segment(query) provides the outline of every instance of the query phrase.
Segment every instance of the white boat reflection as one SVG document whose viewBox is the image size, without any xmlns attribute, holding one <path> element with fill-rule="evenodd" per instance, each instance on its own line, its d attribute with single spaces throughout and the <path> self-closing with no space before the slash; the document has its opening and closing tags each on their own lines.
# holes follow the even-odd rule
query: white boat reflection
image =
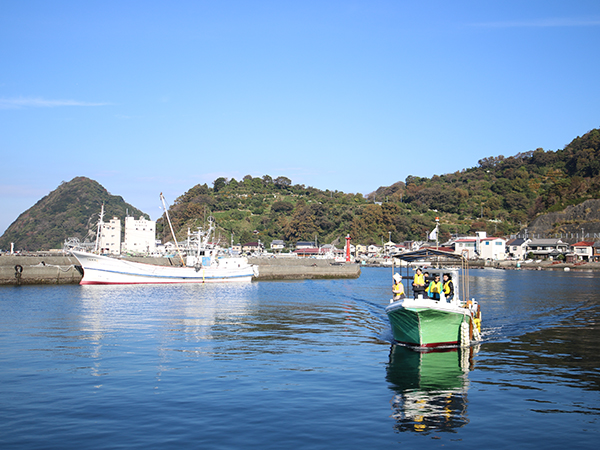
<svg viewBox="0 0 600 450">
<path fill-rule="evenodd" d="M 92 375 L 107 375 L 119 368 L 106 363 L 122 357 L 135 358 L 135 354 L 121 352 L 121 348 L 131 345 L 136 348 L 142 344 L 146 353 L 160 355 L 156 362 L 159 372 L 178 367 L 182 359 L 214 355 L 222 350 L 215 348 L 214 340 L 216 336 L 232 328 L 237 329 L 246 321 L 245 317 L 249 314 L 257 285 L 249 284 L 159 285 L 141 287 L 130 285 L 82 286 L 79 290 L 77 314 L 73 318 L 75 332 L 89 343 L 88 350 L 93 361 Z"/>
<path fill-rule="evenodd" d="M 472 358 L 477 349 L 473 347 L 425 351 L 417 351 L 407 347 L 393 345 L 390 351 L 386 380 L 391 384 L 390 388 L 396 393 L 391 402 L 393 412 L 392 416 L 396 422 L 394 429 L 399 432 L 409 431 L 425 433 L 435 431 L 450 431 L 468 424 L 467 409 L 468 373 L 472 368 Z"/>
</svg>

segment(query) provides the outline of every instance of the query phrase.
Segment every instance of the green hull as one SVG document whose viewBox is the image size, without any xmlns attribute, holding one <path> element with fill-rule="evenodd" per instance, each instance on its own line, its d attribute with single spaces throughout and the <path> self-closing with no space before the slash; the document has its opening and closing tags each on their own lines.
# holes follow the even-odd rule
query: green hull
<svg viewBox="0 0 600 450">
<path fill-rule="evenodd" d="M 394 338 L 397 342 L 415 346 L 430 347 L 452 345 L 460 345 L 460 326 L 463 321 L 468 323 L 472 320 L 469 315 L 462 312 L 456 312 L 431 308 L 419 307 L 395 307 L 388 309 L 387 313 L 391 324 Z"/>
<path fill-rule="evenodd" d="M 465 374 L 469 372 L 469 355 L 470 349 L 458 348 L 438 350 L 433 349 L 416 351 L 408 347 L 393 345 L 390 352 L 390 360 L 387 370 L 387 380 L 394 384 L 394 388 L 399 392 L 419 390 L 424 391 L 463 390 L 466 386 L 466 379 Z"/>
</svg>

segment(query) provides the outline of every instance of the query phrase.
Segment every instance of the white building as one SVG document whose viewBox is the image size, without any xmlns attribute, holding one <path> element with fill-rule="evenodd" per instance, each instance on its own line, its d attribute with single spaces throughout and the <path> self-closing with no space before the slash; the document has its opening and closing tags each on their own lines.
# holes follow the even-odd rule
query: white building
<svg viewBox="0 0 600 450">
<path fill-rule="evenodd" d="M 367 247 L 367 253 L 369 257 L 381 256 L 380 255 L 383 249 L 383 247 L 372 244 Z"/>
<path fill-rule="evenodd" d="M 502 238 L 487 237 L 485 232 L 476 232 L 476 237 L 468 237 L 456 239 L 454 242 L 455 254 L 463 255 L 463 252 L 468 259 L 472 259 L 477 258 L 487 260 L 506 260 L 506 240 Z"/>
<path fill-rule="evenodd" d="M 277 251 L 279 252 L 285 249 L 285 242 L 282 240 L 273 240 L 270 245 L 271 250 Z"/>
<path fill-rule="evenodd" d="M 480 258 L 488 260 L 506 260 L 506 240 L 502 238 L 491 238 L 487 238 L 481 239 L 480 244 Z"/>
<path fill-rule="evenodd" d="M 298 241 L 296 244 L 296 250 L 308 249 L 312 248 L 316 248 L 316 244 L 314 242 L 306 241 Z"/>
<path fill-rule="evenodd" d="M 527 246 L 531 239 L 514 238 L 516 239 L 509 240 L 506 245 L 506 249 L 508 257 L 514 258 L 520 260 L 526 259 L 527 251 Z"/>
<path fill-rule="evenodd" d="M 113 254 L 117 255 L 120 254 L 121 244 L 121 223 L 119 218 L 115 217 L 108 222 L 104 222 L 100 224 L 100 231 L 98 248 L 102 254 Z"/>
<path fill-rule="evenodd" d="M 593 255 L 594 241 L 582 241 L 571 245 L 572 251 L 577 257 L 577 259 L 581 260 L 592 261 Z"/>
<path fill-rule="evenodd" d="M 147 220 L 142 216 L 137 220 L 133 217 L 125 217 L 125 235 L 123 247 L 123 252 L 144 253 L 152 253 L 156 251 L 156 239 L 155 232 L 156 228 L 155 221 Z"/>
</svg>

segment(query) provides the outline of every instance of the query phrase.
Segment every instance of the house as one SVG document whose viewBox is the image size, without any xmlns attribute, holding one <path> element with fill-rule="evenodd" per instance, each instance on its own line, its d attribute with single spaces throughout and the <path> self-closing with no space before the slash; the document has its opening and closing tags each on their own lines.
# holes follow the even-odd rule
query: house
<svg viewBox="0 0 600 450">
<path fill-rule="evenodd" d="M 356 256 L 363 255 L 367 253 L 367 246 L 360 244 L 356 244 L 355 248 Z"/>
<path fill-rule="evenodd" d="M 406 252 L 411 251 L 411 247 L 403 244 L 396 244 L 392 250 L 392 254 L 396 254 Z"/>
<path fill-rule="evenodd" d="M 345 251 L 345 250 L 338 249 L 338 248 L 331 244 L 325 244 L 319 248 L 319 255 L 323 256 L 332 257 L 339 257 L 344 255 Z M 352 248 L 353 246 L 351 244 L 350 249 L 351 254 L 352 252 Z"/>
<path fill-rule="evenodd" d="M 506 240 L 502 238 L 498 238 L 489 237 L 480 240 L 480 258 L 488 260 L 506 260 Z"/>
<path fill-rule="evenodd" d="M 560 255 L 568 253 L 569 249 L 569 245 L 563 242 L 559 239 L 532 239 L 527 245 L 527 252 L 532 253 L 534 257 L 541 258 L 549 258 L 554 259 Z"/>
<path fill-rule="evenodd" d="M 279 252 L 284 249 L 285 249 L 285 242 L 282 240 L 273 240 L 270 245 L 271 250 L 273 250 Z"/>
<path fill-rule="evenodd" d="M 600 261 L 600 241 L 598 241 L 594 243 L 593 250 L 593 261 L 598 262 Z"/>
<path fill-rule="evenodd" d="M 571 248 L 575 256 L 575 260 L 591 261 L 593 260 L 594 252 L 594 247 L 595 243 L 592 241 L 581 241 L 571 245 Z"/>
<path fill-rule="evenodd" d="M 375 245 L 372 244 L 367 247 L 367 254 L 369 257 L 380 256 L 380 255 L 382 251 L 382 247 Z"/>
<path fill-rule="evenodd" d="M 506 250 L 508 257 L 520 260 L 526 259 L 527 251 L 527 246 L 530 241 L 530 239 L 517 238 L 509 240 L 506 244 Z"/>
<path fill-rule="evenodd" d="M 170 241 L 167 242 L 163 244 L 157 245 L 157 252 L 159 252 L 164 255 L 172 255 L 176 254 L 178 250 L 177 247 L 174 242 Z"/>
<path fill-rule="evenodd" d="M 485 232 L 478 232 L 475 237 L 469 237 L 459 238 L 447 245 L 454 245 L 454 254 L 463 255 L 468 259 L 501 260 L 506 260 L 506 240 L 502 238 L 488 237 L 486 236 Z"/>
<path fill-rule="evenodd" d="M 310 248 L 307 247 L 294 250 L 293 254 L 294 254 L 300 257 L 314 257 L 319 256 L 319 249 L 315 247 Z"/>
<path fill-rule="evenodd" d="M 242 245 L 242 253 L 252 253 L 256 252 L 260 253 L 264 250 L 264 246 L 260 241 L 258 242 L 249 242 Z"/>
<path fill-rule="evenodd" d="M 316 246 L 314 242 L 306 241 L 298 241 L 296 244 L 296 248 L 297 250 L 304 249 L 312 248 L 316 248 Z"/>
<path fill-rule="evenodd" d="M 475 259 L 477 256 L 477 252 L 476 248 L 477 246 L 477 242 L 475 238 L 459 238 L 450 244 L 454 246 L 454 253 L 460 255 L 464 255 L 468 259 Z"/>
<path fill-rule="evenodd" d="M 395 253 L 396 253 L 396 244 L 390 240 L 391 241 L 386 242 L 383 247 L 384 251 L 385 254 L 388 255 Z"/>
</svg>

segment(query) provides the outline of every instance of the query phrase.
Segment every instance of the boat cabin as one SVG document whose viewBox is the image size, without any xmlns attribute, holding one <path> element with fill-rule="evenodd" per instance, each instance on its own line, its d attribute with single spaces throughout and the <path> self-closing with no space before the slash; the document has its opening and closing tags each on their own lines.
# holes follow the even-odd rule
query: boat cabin
<svg viewBox="0 0 600 450">
<path fill-rule="evenodd" d="M 456 255 L 441 251 L 429 249 L 423 249 L 423 250 L 395 255 L 396 258 L 410 263 L 394 270 L 402 275 L 405 288 L 405 294 L 407 299 L 427 300 L 430 299 L 427 292 L 419 292 L 415 295 L 413 284 L 413 280 L 417 270 L 420 269 L 425 277 L 425 288 L 427 288 L 434 279 L 437 274 L 440 278 L 440 282 L 442 286 L 442 291 L 440 294 L 440 302 L 447 302 L 446 296 L 443 292 L 444 281 L 443 277 L 446 273 L 452 282 L 454 295 L 450 303 L 457 305 L 467 300 L 469 296 L 468 291 L 468 268 L 465 263 L 467 261 L 463 258 L 456 258 Z M 459 259 L 461 260 L 461 266 L 457 267 L 456 265 L 450 266 L 448 264 Z"/>
</svg>

